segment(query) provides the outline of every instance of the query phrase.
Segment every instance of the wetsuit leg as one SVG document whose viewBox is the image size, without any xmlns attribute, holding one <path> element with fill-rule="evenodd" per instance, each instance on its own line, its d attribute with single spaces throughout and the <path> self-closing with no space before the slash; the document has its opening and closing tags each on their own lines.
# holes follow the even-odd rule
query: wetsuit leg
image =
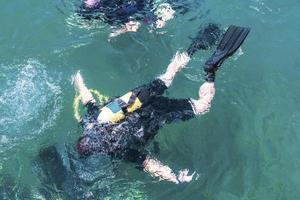
<svg viewBox="0 0 300 200">
<path fill-rule="evenodd" d="M 139 169 L 143 169 L 142 165 L 145 160 L 147 156 L 146 155 L 148 154 L 144 153 L 143 153 L 137 150 L 131 149 L 127 150 L 122 158 L 127 161 L 130 162 L 131 162 L 137 165 L 136 167 Z"/>
<path fill-rule="evenodd" d="M 152 99 L 157 96 L 162 95 L 167 88 L 167 87 L 163 81 L 159 79 L 156 79 L 154 80 L 148 84 L 140 86 L 132 90 L 136 95 L 143 105 L 144 105 L 148 104 L 151 100 Z"/>
<path fill-rule="evenodd" d="M 190 99 L 172 99 L 165 97 L 157 97 L 153 103 L 153 106 L 155 110 L 159 113 L 159 118 L 161 118 L 164 122 L 165 123 L 172 123 L 173 121 L 180 120 L 184 121 L 192 118 L 196 116 L 193 109 Z"/>
<path fill-rule="evenodd" d="M 186 120 L 191 118 L 195 116 L 192 105 L 191 104 L 190 99 L 172 99 L 167 97 L 159 96 L 155 98 L 151 104 L 155 112 L 157 112 L 159 116 L 164 118 L 167 119 L 167 123 L 171 123 L 173 121 L 178 119 L 181 120 Z"/>
<path fill-rule="evenodd" d="M 190 99 L 172 99 L 165 97 L 161 96 L 157 96 L 150 105 L 151 106 L 146 107 L 142 112 L 148 113 L 145 125 L 144 126 L 147 133 L 147 137 L 146 140 L 150 138 L 153 138 L 160 128 L 166 124 L 172 123 L 172 122 L 180 120 L 183 121 L 188 120 L 196 116 L 194 112 L 193 108 L 191 104 Z"/>
</svg>

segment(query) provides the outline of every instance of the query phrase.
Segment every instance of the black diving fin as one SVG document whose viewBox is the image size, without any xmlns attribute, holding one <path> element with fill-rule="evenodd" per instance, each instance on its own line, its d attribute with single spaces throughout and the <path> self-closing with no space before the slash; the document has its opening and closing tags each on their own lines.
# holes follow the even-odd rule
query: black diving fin
<svg viewBox="0 0 300 200">
<path fill-rule="evenodd" d="M 241 46 L 248 35 L 250 31 L 250 28 L 241 27 L 237 26 L 231 25 L 227 30 L 217 48 L 211 57 L 207 60 L 205 64 L 204 69 L 207 73 L 215 73 L 224 61 L 227 58 L 233 55 L 239 48 Z"/>
<path fill-rule="evenodd" d="M 191 57 L 196 51 L 201 50 L 199 49 L 205 50 L 212 46 L 213 45 L 215 45 L 216 41 L 218 41 L 222 33 L 222 31 L 219 26 L 219 25 L 211 23 L 204 27 L 206 28 L 200 30 L 195 38 L 192 38 L 192 42 L 187 51 L 188 55 Z"/>
</svg>

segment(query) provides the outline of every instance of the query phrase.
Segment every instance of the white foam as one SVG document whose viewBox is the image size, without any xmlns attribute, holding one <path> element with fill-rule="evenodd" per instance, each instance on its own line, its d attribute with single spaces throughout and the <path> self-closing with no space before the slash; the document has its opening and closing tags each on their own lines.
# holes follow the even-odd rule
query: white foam
<svg viewBox="0 0 300 200">
<path fill-rule="evenodd" d="M 62 108 L 61 99 L 62 101 L 62 92 L 59 85 L 60 79 L 58 74 L 51 74 L 45 70 L 47 68 L 38 61 L 34 59 L 30 59 L 21 64 L 4 66 L 5 65 L 0 65 L 0 70 L 4 72 L 4 79 L 0 92 L 0 111 L 1 115 L 0 120 L 0 134 L 2 135 L 0 139 L 1 143 L 6 142 L 16 142 L 20 140 L 29 139 L 44 132 L 47 129 L 53 126 Z"/>
<path fill-rule="evenodd" d="M 1 135 L 0 138 L 0 144 L 5 144 L 9 142 L 9 140 L 7 136 L 5 135 Z"/>
<path fill-rule="evenodd" d="M 260 0 L 252 0 L 252 5 L 249 6 L 249 8 L 259 13 L 264 15 L 265 14 L 273 12 L 273 9 L 267 5 L 266 4 L 264 1 Z"/>
</svg>

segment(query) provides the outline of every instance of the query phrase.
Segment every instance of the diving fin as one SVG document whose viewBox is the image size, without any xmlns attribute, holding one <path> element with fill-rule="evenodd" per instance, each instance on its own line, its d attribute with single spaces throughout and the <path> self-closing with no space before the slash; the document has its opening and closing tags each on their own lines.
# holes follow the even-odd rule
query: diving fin
<svg viewBox="0 0 300 200">
<path fill-rule="evenodd" d="M 188 55 L 191 57 L 196 51 L 201 49 L 204 50 L 208 49 L 210 47 L 216 43 L 216 42 L 220 37 L 222 32 L 218 24 L 209 23 L 204 29 L 200 30 L 195 38 L 192 38 L 193 41 L 192 42 L 187 51 Z"/>
<path fill-rule="evenodd" d="M 239 48 L 243 43 L 250 31 L 250 28 L 240 27 L 232 25 L 227 29 L 227 30 L 217 48 L 211 57 L 207 60 L 205 64 L 204 69 L 207 73 L 215 73 L 215 71 L 219 68 L 226 58 L 227 58 L 233 55 Z"/>
</svg>

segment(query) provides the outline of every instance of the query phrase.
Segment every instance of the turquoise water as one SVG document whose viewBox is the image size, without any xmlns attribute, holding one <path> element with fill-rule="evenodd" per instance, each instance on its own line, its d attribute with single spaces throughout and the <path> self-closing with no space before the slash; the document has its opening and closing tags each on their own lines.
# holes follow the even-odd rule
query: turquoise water
<svg viewBox="0 0 300 200">
<path fill-rule="evenodd" d="M 246 200 L 262 199 L 266 200 L 281 199 L 295 200 L 300 198 L 300 108 L 299 100 L 300 68 L 299 54 L 300 50 L 300 2 L 296 0 L 285 0 L 212 1 L 188 0 L 189 12 L 183 16 L 178 14 L 164 29 L 150 33 L 145 25 L 138 33 L 127 34 L 108 41 L 110 26 L 97 22 L 88 22 L 78 19 L 74 13 L 78 2 L 62 0 L 49 1 L 15 0 L 0 3 L 0 73 L 0 199 L 180 199 Z M 190 42 L 189 37 L 196 33 L 200 26 L 212 21 L 221 24 L 224 29 L 231 24 L 250 26 L 252 30 L 242 49 L 232 58 L 228 60 L 218 74 L 216 85 L 217 91 L 211 111 L 204 116 L 186 122 L 169 125 L 162 129 L 156 139 L 160 145 L 160 154 L 156 157 L 176 171 L 183 168 L 187 168 L 198 173 L 198 177 L 188 184 L 176 185 L 165 182 L 160 182 L 137 170 L 133 166 L 120 162 L 112 163 L 102 158 L 91 157 L 85 164 L 67 155 L 74 153 L 72 148 L 81 131 L 73 117 L 72 103 L 75 92 L 71 83 L 71 75 L 80 69 L 89 87 L 98 89 L 103 93 L 110 96 L 122 94 L 137 85 L 149 81 L 163 71 L 177 50 L 183 50 Z M 203 81 L 202 66 L 211 51 L 197 53 L 190 64 L 178 75 L 167 95 L 173 97 L 196 97 L 199 86 Z M 43 170 L 38 157 L 40 150 L 53 145 L 56 146 L 66 168 L 56 168 L 50 160 Z M 61 177 L 63 181 L 62 186 L 56 183 Z M 55 173 L 51 175 L 51 167 L 55 168 Z M 66 169 L 71 173 L 63 177 Z"/>
</svg>

